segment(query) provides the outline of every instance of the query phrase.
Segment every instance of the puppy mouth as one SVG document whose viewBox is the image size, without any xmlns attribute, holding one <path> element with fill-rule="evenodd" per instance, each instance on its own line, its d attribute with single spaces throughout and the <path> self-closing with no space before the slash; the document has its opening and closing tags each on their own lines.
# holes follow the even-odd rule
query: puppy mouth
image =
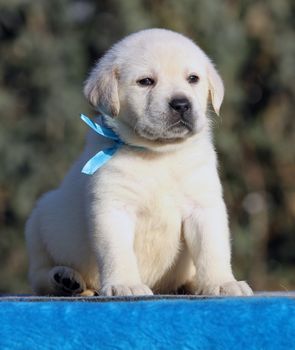
<svg viewBox="0 0 295 350">
<path fill-rule="evenodd" d="M 188 130 L 190 132 L 194 131 L 193 130 L 193 126 L 190 122 L 185 120 L 182 118 L 172 124 L 165 130 L 166 132 L 174 130 L 172 131 L 176 132 L 179 131 Z"/>
<path fill-rule="evenodd" d="M 195 130 L 194 126 L 190 123 L 182 119 L 180 119 L 167 127 L 160 133 L 153 129 L 148 127 L 146 127 L 140 130 L 136 130 L 139 136 L 155 142 L 166 143 L 170 143 L 179 142 L 188 137 L 194 134 L 194 130 Z"/>
</svg>

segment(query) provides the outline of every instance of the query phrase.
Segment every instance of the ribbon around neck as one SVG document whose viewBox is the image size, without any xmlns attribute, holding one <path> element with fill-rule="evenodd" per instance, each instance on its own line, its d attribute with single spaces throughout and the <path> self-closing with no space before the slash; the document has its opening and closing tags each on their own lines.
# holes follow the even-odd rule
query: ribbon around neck
<svg viewBox="0 0 295 350">
<path fill-rule="evenodd" d="M 116 152 L 124 143 L 113 131 L 113 130 L 106 126 L 102 126 L 98 124 L 86 116 L 81 113 L 81 119 L 91 128 L 97 133 L 102 136 L 110 139 L 114 141 L 114 146 L 104 149 L 100 151 L 89 160 L 84 166 L 82 170 L 82 173 L 89 175 L 93 174 L 101 167 L 112 158 L 112 157 Z"/>
</svg>

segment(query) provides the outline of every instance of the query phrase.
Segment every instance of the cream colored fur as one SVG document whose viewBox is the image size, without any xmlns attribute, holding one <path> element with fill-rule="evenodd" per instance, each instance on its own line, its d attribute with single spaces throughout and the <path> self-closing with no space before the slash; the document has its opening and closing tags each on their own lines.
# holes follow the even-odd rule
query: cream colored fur
<svg viewBox="0 0 295 350">
<path fill-rule="evenodd" d="M 245 282 L 237 282 L 232 274 L 228 220 L 217 169 L 216 154 L 212 143 L 207 108 L 209 94 L 214 108 L 218 114 L 223 98 L 223 85 L 220 77 L 205 53 L 191 41 L 179 34 L 166 30 L 152 29 L 136 33 L 124 39 L 113 47 L 98 63 L 91 73 L 85 85 L 85 95 L 97 110 L 109 115 L 107 122 L 128 145 L 141 146 L 145 149 L 123 146 L 114 157 L 93 175 L 88 176 L 81 173 L 82 166 L 100 149 L 107 147 L 111 142 L 90 131 L 83 153 L 70 170 L 59 188 L 46 194 L 39 200 L 28 221 L 26 228 L 26 237 L 30 260 L 30 280 L 35 293 L 59 295 L 81 294 L 90 295 L 96 290 L 103 295 L 138 295 L 175 292 L 183 285 L 189 286 L 191 293 L 211 294 L 250 295 L 252 291 Z M 168 125 L 170 116 L 169 101 L 179 95 L 187 97 L 191 102 L 194 127 L 192 134 L 183 128 L 178 132 Z M 138 86 L 137 80 L 147 76 L 155 78 L 155 86 L 149 87 Z M 187 76 L 193 73 L 200 77 L 197 84 L 188 84 Z"/>
</svg>

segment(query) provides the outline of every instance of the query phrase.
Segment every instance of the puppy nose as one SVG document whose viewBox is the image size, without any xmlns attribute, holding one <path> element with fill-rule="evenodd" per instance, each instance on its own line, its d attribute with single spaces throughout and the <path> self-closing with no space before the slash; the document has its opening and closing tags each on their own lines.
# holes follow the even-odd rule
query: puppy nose
<svg viewBox="0 0 295 350">
<path fill-rule="evenodd" d="M 191 105 L 188 99 L 186 98 L 175 98 L 171 100 L 169 104 L 171 108 L 178 112 L 178 113 L 182 114 L 187 111 L 191 108 Z"/>
</svg>

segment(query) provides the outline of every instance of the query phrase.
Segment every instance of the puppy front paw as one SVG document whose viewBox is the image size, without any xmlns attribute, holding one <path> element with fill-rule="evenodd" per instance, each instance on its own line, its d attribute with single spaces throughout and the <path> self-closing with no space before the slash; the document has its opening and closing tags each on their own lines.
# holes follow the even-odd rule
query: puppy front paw
<svg viewBox="0 0 295 350">
<path fill-rule="evenodd" d="M 138 296 L 153 295 L 153 293 L 149 287 L 143 284 L 134 285 L 128 286 L 130 285 L 116 284 L 114 285 L 106 285 L 101 288 L 99 292 L 99 295 L 108 296 Z"/>
<path fill-rule="evenodd" d="M 196 294 L 208 295 L 221 296 L 249 296 L 253 295 L 253 291 L 245 281 L 238 281 L 234 280 L 218 285 L 208 285 L 203 287 L 198 290 Z"/>
<path fill-rule="evenodd" d="M 74 295 L 78 295 L 86 290 L 86 286 L 84 281 L 80 273 L 71 268 L 64 266 L 56 266 L 50 270 L 50 276 L 49 276 L 51 283 L 53 286 L 55 291 L 54 295 L 63 295 L 67 296 Z"/>
<path fill-rule="evenodd" d="M 249 296 L 253 295 L 253 292 L 249 285 L 244 281 L 238 281 L 234 280 L 236 281 L 232 281 L 222 284 L 220 287 L 220 295 L 239 296 Z"/>
</svg>

